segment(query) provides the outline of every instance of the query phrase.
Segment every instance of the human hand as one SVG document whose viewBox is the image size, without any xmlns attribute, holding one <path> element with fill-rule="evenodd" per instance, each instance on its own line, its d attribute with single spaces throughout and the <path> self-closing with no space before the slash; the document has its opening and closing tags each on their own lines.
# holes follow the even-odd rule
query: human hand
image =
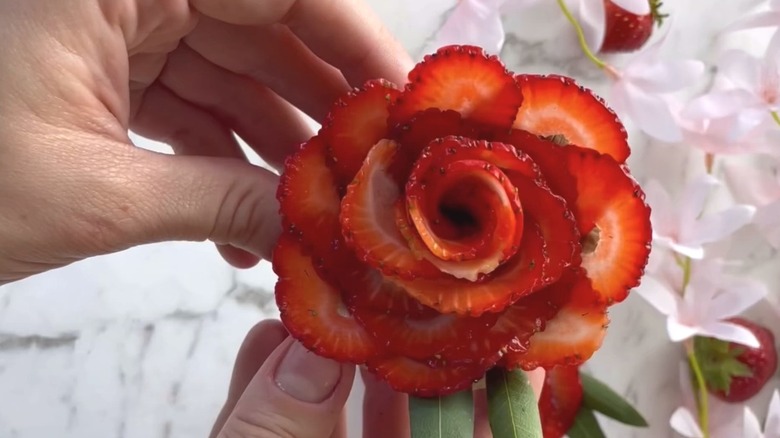
<svg viewBox="0 0 780 438">
<path fill-rule="evenodd" d="M 275 195 L 277 175 L 249 164 L 230 131 L 236 132 L 270 165 L 278 168 L 297 144 L 313 135 L 298 110 L 321 122 L 330 104 L 342 93 L 368 79 L 383 77 L 402 85 L 412 61 L 359 0 L 24 0 L 0 0 L 0 177 L 0 285 L 92 256 L 123 250 L 136 245 L 169 240 L 210 240 L 217 243 L 223 257 L 237 267 L 251 267 L 262 257 L 267 258 L 280 231 Z M 127 129 L 171 145 L 176 156 L 159 154 L 133 147 Z"/>
<path fill-rule="evenodd" d="M 211 438 L 244 437 L 347 438 L 347 419 L 344 407 L 351 390 L 356 367 L 315 356 L 289 337 L 281 323 L 275 320 L 266 320 L 255 326 L 249 333 L 239 351 L 234 369 L 227 400 L 212 429 Z M 401 438 L 410 436 L 408 414 L 407 396 L 393 391 L 383 382 L 363 371 L 362 376 L 366 386 L 363 408 L 363 436 L 373 438 Z M 475 438 L 487 438 L 491 436 L 484 399 L 477 394 L 475 398 Z M 541 370 L 528 373 L 535 392 L 539 396 L 545 373 Z"/>
</svg>

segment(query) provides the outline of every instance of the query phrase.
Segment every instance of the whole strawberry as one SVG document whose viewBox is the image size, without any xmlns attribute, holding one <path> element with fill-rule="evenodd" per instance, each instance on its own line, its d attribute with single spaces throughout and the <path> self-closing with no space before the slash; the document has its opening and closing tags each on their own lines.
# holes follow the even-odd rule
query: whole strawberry
<svg viewBox="0 0 780 438">
<path fill-rule="evenodd" d="M 636 15 L 622 8 L 609 0 L 604 0 L 606 22 L 605 37 L 600 51 L 606 53 L 631 52 L 642 48 L 652 35 L 654 24 L 661 25 L 663 20 L 666 16 L 660 13 L 660 8 L 663 4 L 658 0 L 649 0 L 651 8 L 651 13 L 644 15 Z"/>
<path fill-rule="evenodd" d="M 741 318 L 732 318 L 730 322 L 745 327 L 755 335 L 759 342 L 759 347 L 753 348 L 738 344 L 705 337 L 696 338 L 694 343 L 695 353 L 700 360 L 706 384 L 710 392 L 715 396 L 727 402 L 736 403 L 750 399 L 758 393 L 777 370 L 777 354 L 774 335 L 766 328 Z"/>
</svg>

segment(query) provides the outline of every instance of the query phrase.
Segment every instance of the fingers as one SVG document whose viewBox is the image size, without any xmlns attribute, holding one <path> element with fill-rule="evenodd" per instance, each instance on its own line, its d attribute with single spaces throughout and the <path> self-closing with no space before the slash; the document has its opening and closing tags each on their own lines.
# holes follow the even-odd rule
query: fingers
<svg viewBox="0 0 780 438">
<path fill-rule="evenodd" d="M 341 414 L 351 388 L 355 369 L 353 365 L 342 364 L 317 356 L 289 337 L 276 349 L 262 366 L 247 387 L 217 436 L 223 438 L 239 436 L 293 437 L 300 438 L 321 438 L 332 433 L 340 420 Z"/>
<path fill-rule="evenodd" d="M 301 143 L 313 135 L 312 130 L 295 108 L 263 85 L 247 77 L 230 72 L 206 60 L 186 44 L 182 44 L 169 56 L 167 64 L 158 80 L 180 98 L 208 111 L 229 126 L 257 152 L 264 161 L 278 170 L 283 168 L 284 159 Z"/>
<path fill-rule="evenodd" d="M 236 404 L 258 370 L 276 348 L 287 338 L 288 334 L 279 320 L 266 320 L 257 324 L 250 330 L 240 348 L 235 363 L 226 401 L 213 427 L 210 437 L 214 438 L 222 428 L 230 414 L 235 408 Z"/>
<path fill-rule="evenodd" d="M 406 75 L 412 65 L 410 57 L 395 39 L 390 35 L 376 16 L 363 1 L 359 0 L 213 0 L 191 0 L 192 4 L 202 13 L 221 21 L 234 24 L 261 26 L 276 23 L 285 24 L 319 57 L 342 71 L 349 82 L 354 86 L 360 85 L 367 80 L 382 77 L 398 84 L 406 83 Z"/>
<path fill-rule="evenodd" d="M 261 27 L 237 27 L 214 19 L 202 18 L 196 28 L 185 39 L 186 43 L 205 58 L 214 63 L 238 74 L 249 76 L 265 85 L 317 121 L 322 122 L 333 102 L 350 88 L 342 73 L 316 56 L 286 27 L 278 24 Z"/>
<path fill-rule="evenodd" d="M 408 397 L 404 394 L 392 390 L 387 383 L 378 379 L 371 373 L 361 368 L 361 376 L 365 384 L 365 391 L 363 405 L 363 436 L 374 438 L 393 438 L 410 436 L 410 429 L 408 411 Z"/>
</svg>

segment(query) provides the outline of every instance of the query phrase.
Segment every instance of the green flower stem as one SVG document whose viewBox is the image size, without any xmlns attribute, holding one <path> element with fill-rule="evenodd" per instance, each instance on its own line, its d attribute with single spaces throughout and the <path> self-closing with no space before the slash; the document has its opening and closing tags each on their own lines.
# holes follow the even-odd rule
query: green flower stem
<svg viewBox="0 0 780 438">
<path fill-rule="evenodd" d="M 600 60 L 590 49 L 587 44 L 583 30 L 581 26 L 574 17 L 563 0 L 557 0 L 559 7 L 567 19 L 573 26 L 576 32 L 581 48 L 588 59 L 601 69 L 605 69 L 607 65 L 604 61 Z"/>
<path fill-rule="evenodd" d="M 776 111 L 772 111 L 771 114 L 775 122 L 779 125 L 780 125 L 780 114 Z"/>
<path fill-rule="evenodd" d="M 704 438 L 710 438 L 709 429 L 708 394 L 702 371 L 691 342 L 686 347 L 688 359 L 694 374 L 699 392 L 697 405 L 699 420 L 699 425 L 703 433 Z"/>
<path fill-rule="evenodd" d="M 681 290 L 683 295 L 684 295 L 688 286 L 690 282 L 691 276 L 691 267 L 692 261 L 690 257 L 685 257 L 682 261 L 681 266 L 683 270 L 682 290 Z"/>
</svg>

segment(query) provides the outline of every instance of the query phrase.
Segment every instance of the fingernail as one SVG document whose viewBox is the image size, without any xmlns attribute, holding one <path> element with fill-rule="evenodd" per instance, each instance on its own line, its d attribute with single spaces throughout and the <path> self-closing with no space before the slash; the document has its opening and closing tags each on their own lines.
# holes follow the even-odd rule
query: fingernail
<svg viewBox="0 0 780 438">
<path fill-rule="evenodd" d="M 330 396 L 341 379 L 341 365 L 333 360 L 323 358 L 307 350 L 300 343 L 295 342 L 288 350 L 277 369 L 275 379 L 277 386 L 289 395 L 301 401 L 312 403 L 322 402 Z"/>
</svg>

